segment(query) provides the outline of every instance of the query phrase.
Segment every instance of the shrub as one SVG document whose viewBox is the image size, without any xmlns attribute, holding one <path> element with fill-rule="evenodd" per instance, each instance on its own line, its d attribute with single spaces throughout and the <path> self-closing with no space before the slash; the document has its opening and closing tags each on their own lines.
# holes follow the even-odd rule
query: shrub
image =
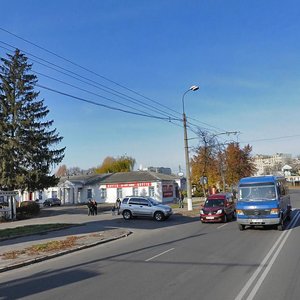
<svg viewBox="0 0 300 300">
<path fill-rule="evenodd" d="M 29 218 L 38 214 L 39 214 L 40 210 L 40 208 L 39 204 L 34 201 L 24 201 L 20 203 L 20 207 L 17 207 L 16 211 L 17 213 L 17 218 L 20 219 Z"/>
</svg>

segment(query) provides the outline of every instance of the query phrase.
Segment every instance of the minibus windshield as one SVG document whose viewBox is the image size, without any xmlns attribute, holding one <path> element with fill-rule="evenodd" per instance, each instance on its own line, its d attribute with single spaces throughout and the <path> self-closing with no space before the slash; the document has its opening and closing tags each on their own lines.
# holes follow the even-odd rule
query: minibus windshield
<svg viewBox="0 0 300 300">
<path fill-rule="evenodd" d="M 276 193 L 275 186 L 273 185 L 260 185 L 262 184 L 257 185 L 251 184 L 253 185 L 244 185 L 246 184 L 239 186 L 239 201 L 259 201 L 272 200 L 276 200 Z"/>
</svg>

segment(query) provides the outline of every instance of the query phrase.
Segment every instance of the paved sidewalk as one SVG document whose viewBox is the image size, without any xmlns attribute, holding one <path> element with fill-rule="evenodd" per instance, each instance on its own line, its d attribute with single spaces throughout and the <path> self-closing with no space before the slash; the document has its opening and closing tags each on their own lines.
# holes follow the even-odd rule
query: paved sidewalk
<svg viewBox="0 0 300 300">
<path fill-rule="evenodd" d="M 0 223 L 0 229 L 13 228 L 29 225 L 38 224 L 69 223 L 74 225 L 66 229 L 51 231 L 41 234 L 30 235 L 11 239 L 0 240 L 0 273 L 6 271 L 42 261 L 48 259 L 84 249 L 121 238 L 126 237 L 131 234 L 131 231 L 111 226 L 122 217 L 117 215 L 112 216 L 110 211 L 100 210 L 99 214 L 95 216 L 87 216 L 85 207 L 65 207 L 64 209 L 58 208 L 51 208 L 43 209 L 39 217 L 26 220 L 2 223 Z M 69 237 L 75 237 L 75 244 L 67 249 L 62 251 L 55 251 L 30 255 L 29 252 L 24 250 L 34 245 L 43 244 L 51 241 L 62 241 Z M 17 258 L 9 259 L 5 259 L 3 254 L 12 251 L 18 253 Z"/>
<path fill-rule="evenodd" d="M 13 228 L 29 225 L 40 224 L 68 223 L 72 225 L 68 228 L 55 231 L 50 231 L 46 233 L 26 236 L 10 239 L 0 240 L 0 273 L 6 271 L 16 268 L 35 263 L 72 252 L 84 249 L 121 238 L 126 237 L 131 234 L 130 230 L 122 228 L 124 223 L 121 215 L 112 215 L 109 206 L 102 206 L 98 207 L 98 215 L 92 216 L 87 216 L 87 208 L 83 206 L 65 206 L 59 207 L 43 208 L 39 216 L 31 219 L 11 222 L 0 223 L 0 229 Z M 56 251 L 38 254 L 28 255 L 29 251 L 20 255 L 16 258 L 12 259 L 5 259 L 3 254 L 8 252 L 15 251 L 19 253 L 34 245 L 43 244 L 52 241 L 59 241 L 67 239 L 69 237 L 76 237 L 76 241 L 75 245 L 63 251 Z M 193 216 L 185 209 L 173 208 L 174 214 L 182 214 L 188 216 Z"/>
</svg>

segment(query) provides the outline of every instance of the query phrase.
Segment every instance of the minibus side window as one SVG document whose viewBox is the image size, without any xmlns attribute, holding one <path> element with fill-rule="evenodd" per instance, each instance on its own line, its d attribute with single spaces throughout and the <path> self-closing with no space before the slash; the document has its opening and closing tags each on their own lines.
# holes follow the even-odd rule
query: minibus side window
<svg viewBox="0 0 300 300">
<path fill-rule="evenodd" d="M 277 185 L 276 185 L 278 197 L 282 196 L 281 195 L 281 192 L 280 185 L 278 182 Z"/>
</svg>

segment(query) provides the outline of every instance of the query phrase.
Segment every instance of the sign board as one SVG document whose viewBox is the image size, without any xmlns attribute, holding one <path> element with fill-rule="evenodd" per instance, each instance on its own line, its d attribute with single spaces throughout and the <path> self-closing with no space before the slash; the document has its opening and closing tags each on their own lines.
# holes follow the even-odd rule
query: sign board
<svg viewBox="0 0 300 300">
<path fill-rule="evenodd" d="M 148 187 L 152 185 L 151 182 L 133 182 L 129 183 L 124 183 L 110 184 L 106 184 L 106 188 L 126 188 L 135 187 L 133 188 L 140 187 Z"/>
<path fill-rule="evenodd" d="M 15 197 L 18 193 L 15 191 L 0 191 L 0 203 L 1 213 L 1 217 L 4 217 L 13 220 L 16 218 L 16 202 Z"/>
<path fill-rule="evenodd" d="M 205 176 L 201 176 L 199 181 L 201 185 L 206 185 L 208 182 L 208 178 Z"/>
<path fill-rule="evenodd" d="M 0 191 L 0 196 L 16 196 L 18 193 L 15 191 Z"/>
</svg>

